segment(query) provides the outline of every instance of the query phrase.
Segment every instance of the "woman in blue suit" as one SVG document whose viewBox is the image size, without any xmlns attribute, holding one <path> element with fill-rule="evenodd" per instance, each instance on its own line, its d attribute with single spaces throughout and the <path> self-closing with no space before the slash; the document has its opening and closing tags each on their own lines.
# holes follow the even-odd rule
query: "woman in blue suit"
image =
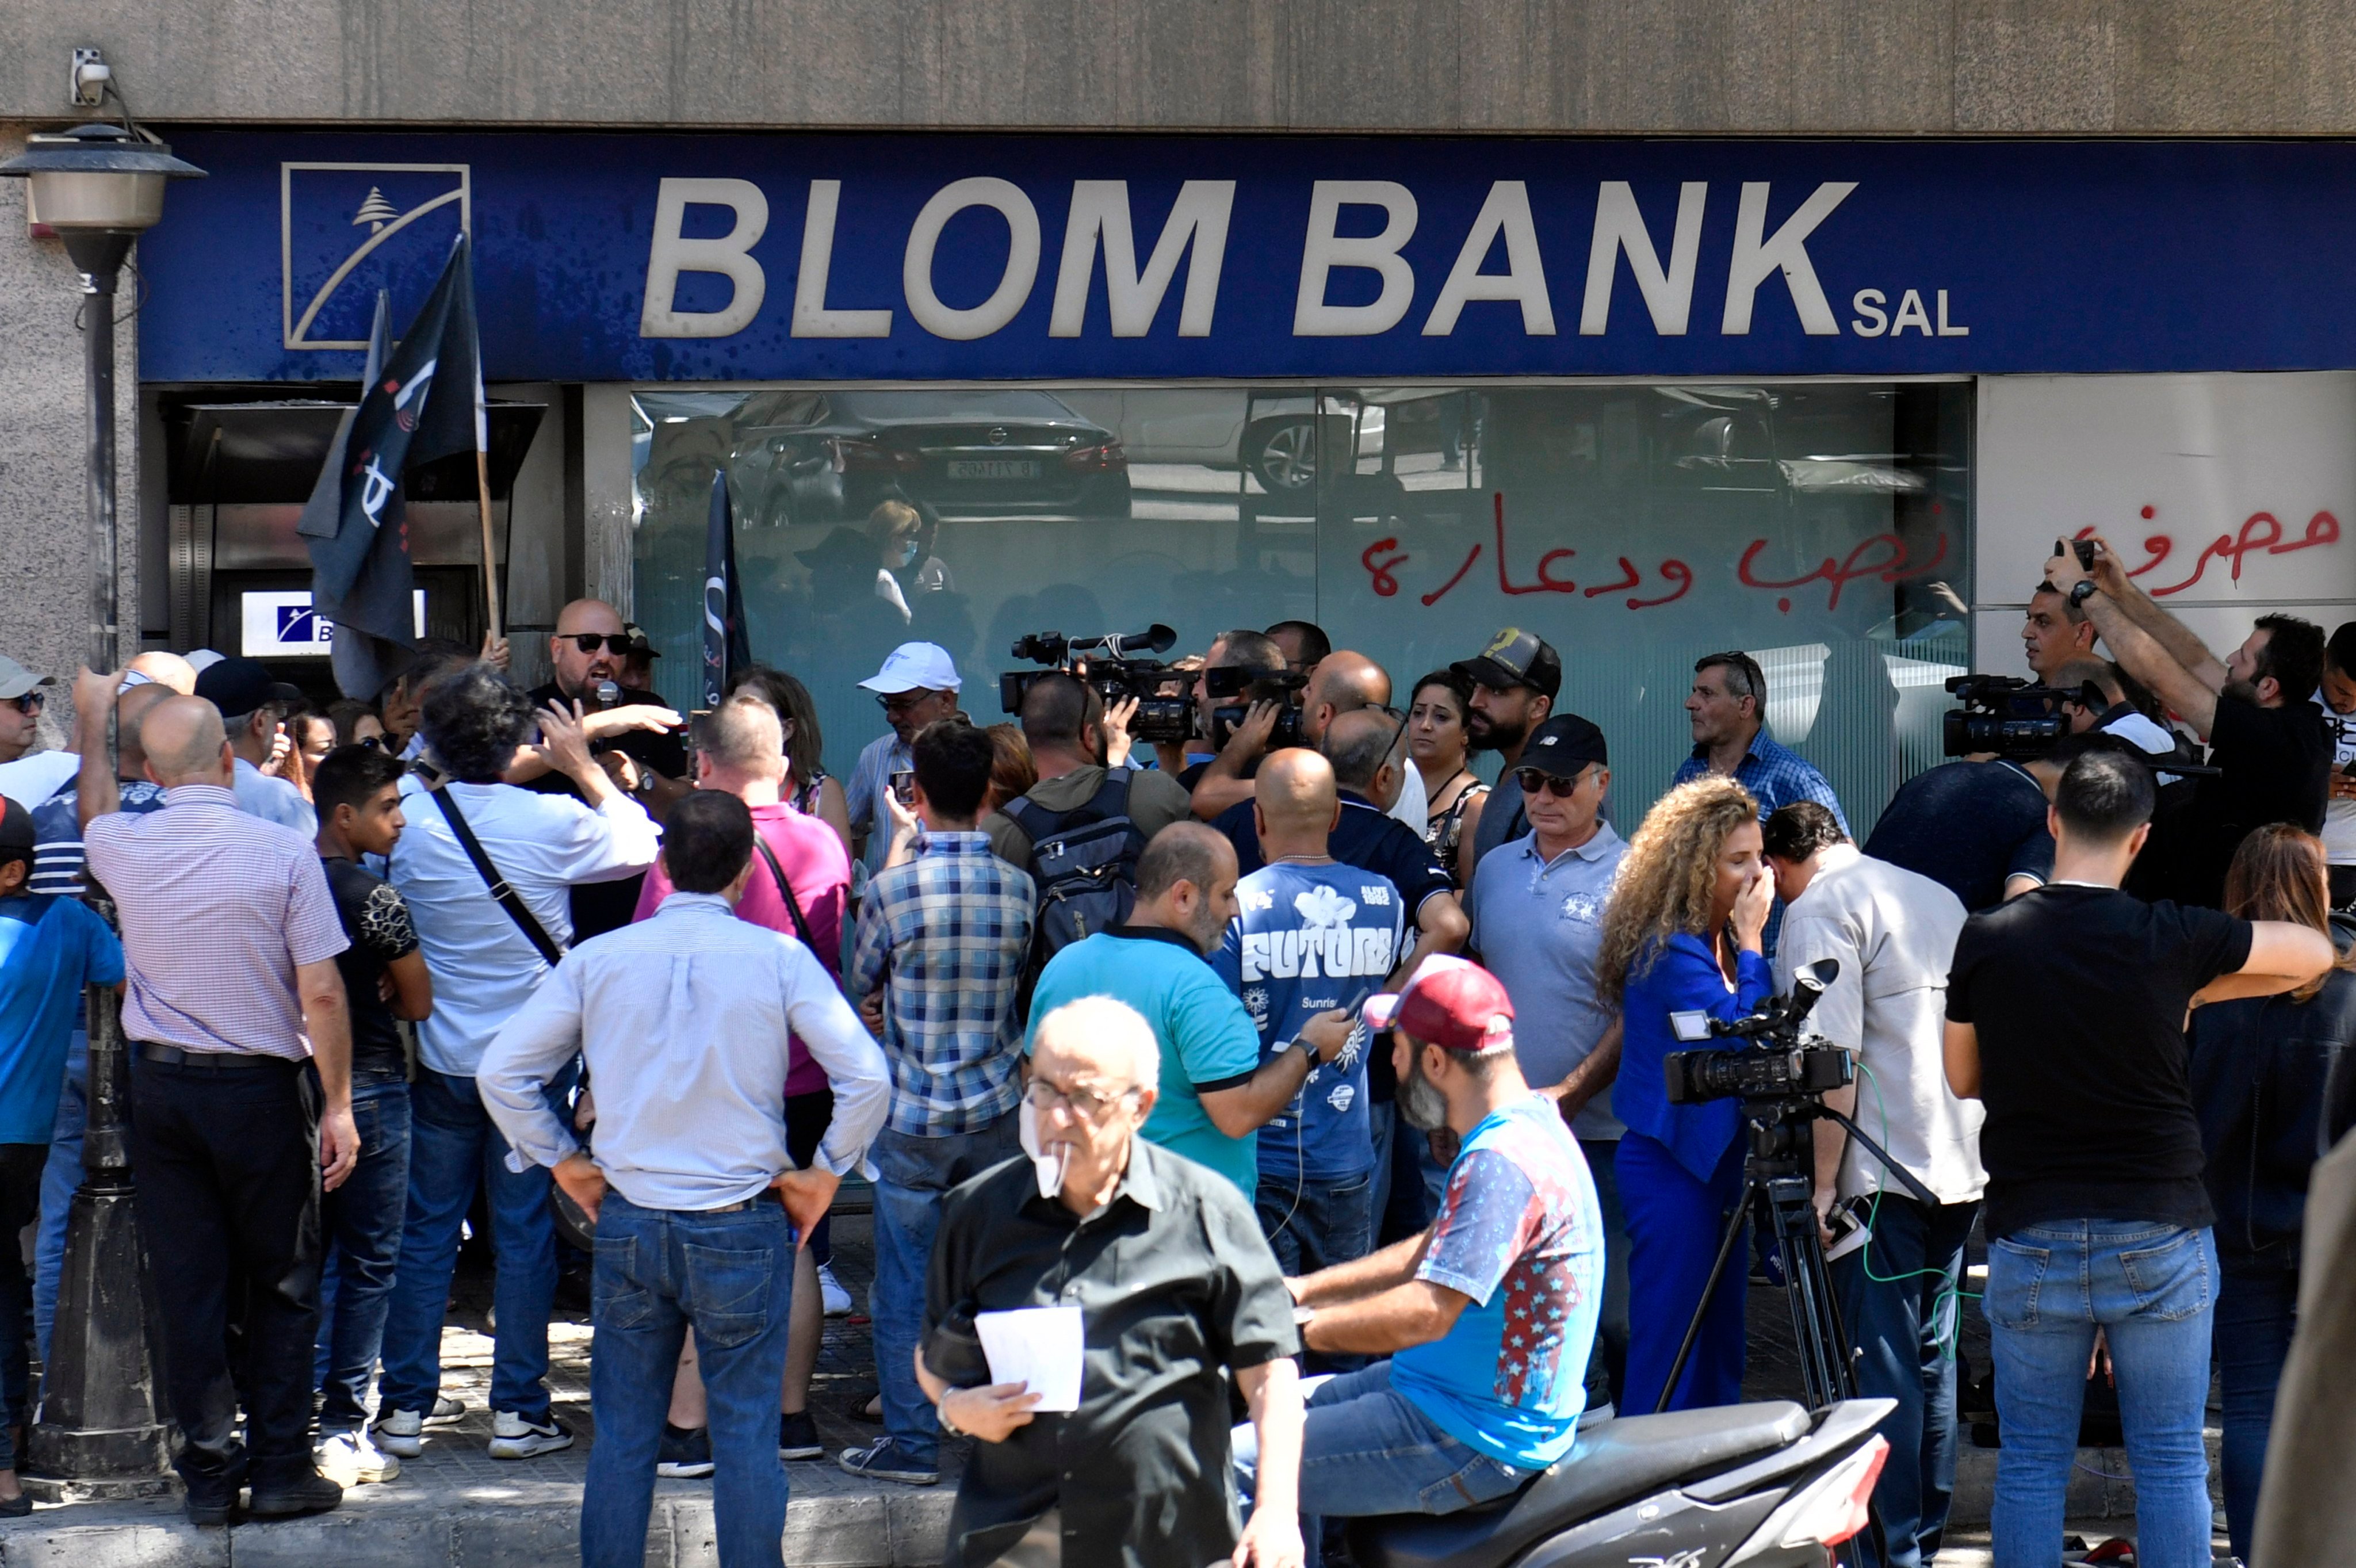
<svg viewBox="0 0 2356 1568">
<path fill-rule="evenodd" d="M 1674 789 L 1648 813 L 1619 870 L 1606 919 L 1598 980 L 1622 1000 L 1624 1046 L 1612 1106 L 1628 1130 L 1619 1144 L 1616 1165 L 1630 1240 L 1630 1332 L 1622 1413 L 1653 1412 L 1703 1291 L 1727 1218 L 1744 1197 L 1738 1105 L 1730 1100 L 1673 1106 L 1665 1097 L 1664 1058 L 1685 1046 L 1675 1038 L 1669 1015 L 1695 1010 L 1730 1020 L 1748 1015 L 1772 993 L 1772 976 L 1762 945 L 1774 886 L 1763 865 L 1757 803 L 1733 780 L 1712 776 Z M 1692 1356 L 1667 1407 L 1674 1410 L 1739 1402 L 1745 1354 L 1743 1305 L 1746 1274 L 1737 1257 L 1719 1283 Z"/>
</svg>

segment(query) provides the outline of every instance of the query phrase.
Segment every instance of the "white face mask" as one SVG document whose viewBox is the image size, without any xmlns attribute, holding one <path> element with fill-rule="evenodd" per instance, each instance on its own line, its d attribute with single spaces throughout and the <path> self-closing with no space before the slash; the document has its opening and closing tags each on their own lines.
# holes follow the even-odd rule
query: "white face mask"
<svg viewBox="0 0 2356 1568">
<path fill-rule="evenodd" d="M 1057 1197 L 1066 1180 L 1070 1155 L 1070 1144 L 1059 1143 L 1052 1152 L 1044 1152 L 1039 1140 L 1036 1109 L 1026 1095 L 1019 1103 L 1018 1115 L 1019 1141 L 1024 1155 L 1033 1161 L 1041 1196 L 1046 1199 Z"/>
</svg>

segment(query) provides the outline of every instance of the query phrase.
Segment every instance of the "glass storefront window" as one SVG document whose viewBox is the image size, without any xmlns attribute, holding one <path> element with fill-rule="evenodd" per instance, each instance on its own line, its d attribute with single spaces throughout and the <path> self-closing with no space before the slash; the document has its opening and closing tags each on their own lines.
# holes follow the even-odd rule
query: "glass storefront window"
<svg viewBox="0 0 2356 1568">
<path fill-rule="evenodd" d="M 713 467 L 728 470 L 754 654 L 799 674 L 819 702 L 830 770 L 843 775 L 882 720 L 856 684 L 901 640 L 941 642 L 965 676 L 966 711 L 980 724 L 1000 719 L 996 679 L 1014 639 L 1030 630 L 1092 634 L 1173 625 L 1179 653 L 1200 651 L 1220 629 L 1308 618 L 1390 670 L 1400 704 L 1419 674 L 1476 653 L 1502 625 L 1537 630 L 1563 655 L 1565 707 L 1601 724 L 1614 750 L 1613 817 L 1633 825 L 1691 746 L 1683 704 L 1696 656 L 1735 647 L 1752 652 L 1768 674 L 1770 731 L 1825 770 L 1862 837 L 1898 783 L 1937 760 L 1944 679 L 1968 670 L 1970 387 L 1966 382 L 1395 386 L 644 390 L 637 395 L 637 616 L 664 652 L 658 682 L 674 703 L 694 703 L 705 520 Z M 884 499 L 907 500 L 923 520 L 912 561 L 868 520 Z"/>
</svg>

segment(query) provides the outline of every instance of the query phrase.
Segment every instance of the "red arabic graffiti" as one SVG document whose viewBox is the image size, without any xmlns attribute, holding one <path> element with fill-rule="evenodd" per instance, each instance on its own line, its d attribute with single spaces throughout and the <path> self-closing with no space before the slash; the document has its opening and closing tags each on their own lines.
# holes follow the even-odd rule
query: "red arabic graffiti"
<svg viewBox="0 0 2356 1568">
<path fill-rule="evenodd" d="M 1812 571 L 1794 579 L 1779 581 L 1753 576 L 1752 563 L 1770 542 L 1757 539 L 1747 548 L 1738 563 L 1738 576 L 1746 587 L 1787 591 L 1821 579 L 1831 585 L 1826 609 L 1837 609 L 1843 590 L 1850 582 L 1872 576 L 1888 585 L 1925 575 L 1944 562 L 1947 545 L 1945 533 L 1935 534 L 1935 548 L 1930 559 L 1917 566 L 1912 563 L 1910 547 L 1896 533 L 1878 533 L 1858 543 L 1841 562 L 1827 556 Z M 1791 601 L 1781 597 L 1778 607 L 1788 612 Z"/>
<path fill-rule="evenodd" d="M 2270 511 L 2257 511 L 2246 519 L 2235 534 L 2220 534 L 2203 548 L 2190 576 L 2179 583 L 2148 590 L 2154 598 L 2181 593 L 2200 581 L 2211 560 L 2231 560 L 2231 582 L 2239 585 L 2245 558 L 2252 553 L 2282 554 L 2340 542 L 2341 527 L 2334 515 L 2326 510 L 2313 513 L 2301 538 L 2286 541 L 2282 522 Z M 2128 572 L 2130 577 L 2138 577 L 2157 567 L 2173 553 L 2173 541 L 2166 534 L 2152 534 L 2141 542 L 2148 557 L 2143 564 Z M 2157 517 L 2157 508 L 2147 504 L 2139 514 L 2146 521 Z M 2081 529 L 2075 537 L 2083 540 L 2095 534 L 2092 526 Z"/>
<path fill-rule="evenodd" d="M 1502 491 L 1493 493 L 1493 523 L 1498 589 L 1508 596 L 1544 592 L 1595 596 L 1637 587 L 1642 578 L 1633 563 L 1624 556 L 1617 559 L 1624 578 L 1621 581 L 1581 589 L 1573 578 L 1553 575 L 1554 564 L 1575 557 L 1575 549 L 1559 547 L 1543 553 L 1535 565 L 1535 581 L 1515 582 L 1511 575 L 1505 500 Z M 1629 609 L 1647 608 L 1673 602 L 1689 591 L 1695 579 L 1689 566 L 1671 558 L 1660 564 L 1659 575 L 1676 585 L 1673 592 L 1652 599 L 1633 597 L 1625 601 Z M 1411 558 L 1404 553 L 1386 559 L 1378 569 L 1372 557 L 1376 552 L 1395 550 L 1398 542 L 1394 538 L 1376 542 L 1361 557 L 1373 577 L 1375 592 L 1386 597 L 1397 592 L 1396 581 L 1387 570 Z M 1487 545 L 1475 540 L 1454 572 L 1436 588 L 1419 596 L 1428 608 L 1461 584 Z"/>
</svg>

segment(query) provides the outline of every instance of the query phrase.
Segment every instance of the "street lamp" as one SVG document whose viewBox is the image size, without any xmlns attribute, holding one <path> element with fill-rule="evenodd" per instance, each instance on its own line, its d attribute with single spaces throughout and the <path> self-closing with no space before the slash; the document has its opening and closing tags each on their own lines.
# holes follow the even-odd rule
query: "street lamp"
<svg viewBox="0 0 2356 1568">
<path fill-rule="evenodd" d="M 137 236 L 160 220 L 166 180 L 203 177 L 204 171 L 171 156 L 167 146 L 137 137 L 125 126 L 92 122 L 62 133 L 31 135 L 22 155 L 0 166 L 0 176 L 27 178 L 30 211 L 35 220 L 58 232 L 82 279 L 88 437 L 87 499 L 91 571 L 88 664 L 95 671 L 119 668 L 116 564 L 113 298 L 120 269 Z"/>
<path fill-rule="evenodd" d="M 163 1409 L 153 1297 L 135 1219 L 127 1127 L 128 1076 L 114 988 L 93 986 L 87 990 L 89 1112 L 83 1144 L 84 1177 L 72 1200 L 58 1305 L 39 1409 L 21 1465 L 49 1478 L 35 1486 L 53 1498 L 119 1496 L 162 1490 L 171 1455 L 172 1428 Z M 113 299 L 119 271 L 137 236 L 161 219 L 166 181 L 204 174 L 125 126 L 90 123 L 60 134 L 32 135 L 23 155 L 0 166 L 0 176 L 27 178 L 30 217 L 58 232 L 81 278 L 87 412 L 87 504 L 90 561 L 88 665 L 102 672 L 118 668 Z"/>
</svg>

